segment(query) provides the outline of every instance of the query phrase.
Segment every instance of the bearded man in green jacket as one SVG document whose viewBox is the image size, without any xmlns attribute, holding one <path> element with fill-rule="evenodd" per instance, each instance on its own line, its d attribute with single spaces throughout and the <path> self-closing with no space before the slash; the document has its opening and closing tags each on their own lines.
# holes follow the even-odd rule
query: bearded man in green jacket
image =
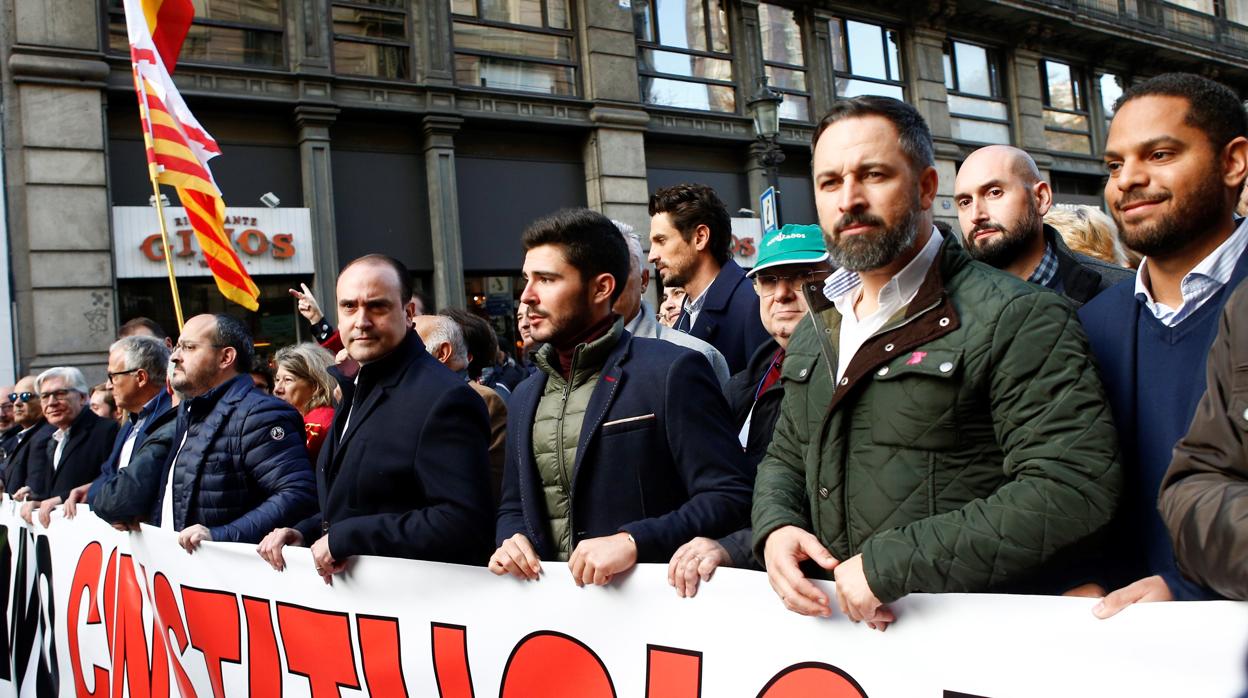
<svg viewBox="0 0 1248 698">
<path fill-rule="evenodd" d="M 1113 513 L 1122 477 L 1110 409 L 1073 307 L 1061 296 L 971 260 L 955 239 L 933 228 L 932 207 L 938 188 L 930 131 L 914 107 L 886 97 L 860 97 L 839 102 L 817 127 L 812 148 L 816 205 L 830 254 L 840 269 L 824 283 L 805 286 L 810 313 L 791 339 L 783 369 L 785 395 L 771 445 L 757 472 L 753 507 L 754 549 L 766 566 L 772 586 L 790 610 L 807 615 L 831 615 L 828 596 L 805 577 L 802 566 L 834 575 L 838 605 L 851 619 L 881 630 L 896 619 L 887 604 L 911 592 L 979 592 L 1029 589 L 1038 578 L 1079 581 L 1060 570 L 1076 545 L 1104 527 Z"/>
</svg>

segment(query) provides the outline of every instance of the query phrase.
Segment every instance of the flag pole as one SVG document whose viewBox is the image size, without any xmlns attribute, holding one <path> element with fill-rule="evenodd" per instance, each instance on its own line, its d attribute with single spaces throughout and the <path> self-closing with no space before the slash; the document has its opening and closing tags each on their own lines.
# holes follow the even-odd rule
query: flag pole
<svg viewBox="0 0 1248 698">
<path fill-rule="evenodd" d="M 154 144 L 151 132 L 151 119 L 146 97 L 146 91 L 142 84 L 143 80 L 135 67 L 134 72 L 135 87 L 138 93 L 145 146 L 149 155 L 148 172 L 153 190 L 153 199 L 159 221 L 159 228 L 178 330 L 183 331 L 184 319 L 172 259 L 163 204 L 158 179 L 161 166 L 150 158 L 150 153 L 154 152 Z"/>
</svg>

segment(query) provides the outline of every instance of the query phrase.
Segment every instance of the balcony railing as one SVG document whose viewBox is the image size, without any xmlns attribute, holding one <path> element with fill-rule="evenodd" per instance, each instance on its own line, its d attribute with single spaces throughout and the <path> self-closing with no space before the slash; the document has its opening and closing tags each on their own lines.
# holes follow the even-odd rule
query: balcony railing
<svg viewBox="0 0 1248 698">
<path fill-rule="evenodd" d="M 1037 4 L 1068 9 L 1074 12 L 1101 18 L 1126 26 L 1148 32 L 1185 40 L 1195 39 L 1210 45 L 1230 48 L 1239 53 L 1248 53 L 1248 27 L 1214 15 L 1160 0 L 1035 0 Z"/>
</svg>

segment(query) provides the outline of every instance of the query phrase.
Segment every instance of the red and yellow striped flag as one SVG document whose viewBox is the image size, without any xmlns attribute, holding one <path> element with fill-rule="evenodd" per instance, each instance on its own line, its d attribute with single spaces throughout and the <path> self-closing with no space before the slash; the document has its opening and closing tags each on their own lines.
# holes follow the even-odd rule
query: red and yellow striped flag
<svg viewBox="0 0 1248 698">
<path fill-rule="evenodd" d="M 159 183 L 174 186 L 220 292 L 228 299 L 253 311 L 258 309 L 259 290 L 244 267 L 224 229 L 225 204 L 207 162 L 222 153 L 216 142 L 200 125 L 182 99 L 170 76 L 192 15 L 189 0 L 124 0 L 136 91 L 138 96 L 150 176 Z M 157 34 L 164 43 L 156 44 Z"/>
</svg>

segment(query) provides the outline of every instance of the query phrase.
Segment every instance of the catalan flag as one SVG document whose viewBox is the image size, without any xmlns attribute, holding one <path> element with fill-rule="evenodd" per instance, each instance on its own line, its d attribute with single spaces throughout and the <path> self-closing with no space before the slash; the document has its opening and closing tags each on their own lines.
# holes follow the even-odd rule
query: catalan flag
<svg viewBox="0 0 1248 698">
<path fill-rule="evenodd" d="M 224 229 L 225 204 L 207 162 L 221 153 L 217 143 L 200 125 L 182 99 L 170 76 L 193 15 L 190 0 L 124 0 L 135 86 L 139 104 L 150 175 L 155 181 L 175 188 L 219 290 L 228 299 L 253 311 L 258 309 L 259 290 L 244 267 Z"/>
</svg>

